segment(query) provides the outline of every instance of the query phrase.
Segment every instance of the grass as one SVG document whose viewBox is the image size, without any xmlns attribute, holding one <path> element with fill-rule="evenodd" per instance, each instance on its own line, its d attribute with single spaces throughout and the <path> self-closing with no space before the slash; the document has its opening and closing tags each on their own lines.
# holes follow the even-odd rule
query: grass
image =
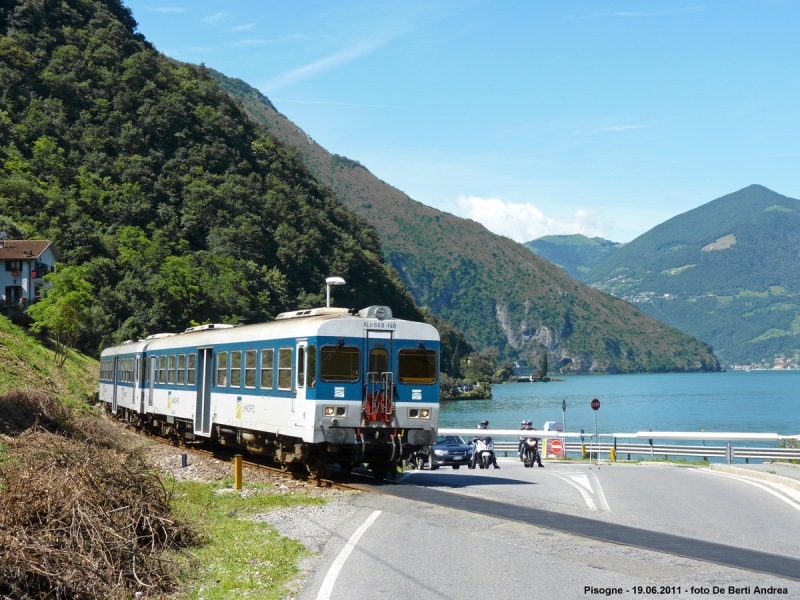
<svg viewBox="0 0 800 600">
<path fill-rule="evenodd" d="M 187 482 L 174 483 L 173 507 L 177 514 L 192 521 L 200 530 L 206 541 L 193 552 L 195 560 L 187 561 L 188 574 L 185 579 L 184 598 L 212 600 L 240 598 L 277 599 L 287 593 L 287 585 L 299 574 L 298 561 L 310 553 L 299 542 L 280 536 L 274 527 L 251 520 L 256 515 L 280 508 L 304 505 L 324 504 L 324 500 L 303 494 L 273 494 L 271 485 L 245 485 L 245 494 L 230 490 L 232 481 L 217 483 Z"/>
<path fill-rule="evenodd" d="M 44 390 L 56 393 L 65 405 L 73 409 L 82 410 L 90 410 L 87 402 L 96 390 L 99 372 L 99 362 L 76 351 L 71 351 L 64 366 L 60 369 L 54 362 L 54 352 L 41 344 L 39 340 L 27 334 L 24 329 L 13 324 L 7 318 L 0 316 L 0 395 L 14 389 L 24 390 L 29 389 Z"/>
</svg>

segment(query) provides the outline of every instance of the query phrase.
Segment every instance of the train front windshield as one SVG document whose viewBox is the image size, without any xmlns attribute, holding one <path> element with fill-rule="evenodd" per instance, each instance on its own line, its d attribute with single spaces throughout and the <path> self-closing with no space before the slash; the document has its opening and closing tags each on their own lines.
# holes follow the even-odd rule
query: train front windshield
<svg viewBox="0 0 800 600">
<path fill-rule="evenodd" d="M 437 378 L 437 355 L 434 350 L 410 349 L 406 349 L 399 352 L 398 378 L 400 383 L 423 384 L 432 384 L 436 382 Z"/>
</svg>

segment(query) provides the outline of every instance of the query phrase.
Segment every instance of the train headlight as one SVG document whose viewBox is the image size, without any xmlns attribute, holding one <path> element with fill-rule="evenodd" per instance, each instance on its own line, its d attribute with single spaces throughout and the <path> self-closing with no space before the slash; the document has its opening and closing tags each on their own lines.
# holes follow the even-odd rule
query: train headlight
<svg viewBox="0 0 800 600">
<path fill-rule="evenodd" d="M 419 410 L 417 409 L 410 409 L 409 412 L 409 418 L 418 418 L 419 416 Z"/>
<path fill-rule="evenodd" d="M 429 418 L 430 414 L 430 409 L 425 408 L 420 410 L 420 417 L 425 419 Z"/>
<path fill-rule="evenodd" d="M 346 412 L 346 408 L 344 407 L 337 407 L 336 410 L 336 415 L 339 416 L 344 416 Z"/>
<path fill-rule="evenodd" d="M 384 319 L 386 315 L 386 311 L 383 307 L 379 307 L 375 312 L 375 316 L 380 320 Z"/>
<path fill-rule="evenodd" d="M 325 407 L 324 410 L 325 416 L 333 416 L 334 414 L 334 407 L 333 407 L 327 406 L 329 407 Z"/>
</svg>

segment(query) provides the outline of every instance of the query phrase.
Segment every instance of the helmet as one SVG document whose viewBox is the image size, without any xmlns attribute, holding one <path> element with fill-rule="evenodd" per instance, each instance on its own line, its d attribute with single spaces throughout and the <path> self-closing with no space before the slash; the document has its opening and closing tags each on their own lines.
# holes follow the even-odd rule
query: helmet
<svg viewBox="0 0 800 600">
<path fill-rule="evenodd" d="M 525 429 L 532 429 L 532 422 L 529 420 L 523 420 L 522 423 L 522 428 Z"/>
<path fill-rule="evenodd" d="M 488 427 L 489 423 L 488 420 L 482 420 L 478 425 L 478 429 L 488 429 Z"/>
</svg>

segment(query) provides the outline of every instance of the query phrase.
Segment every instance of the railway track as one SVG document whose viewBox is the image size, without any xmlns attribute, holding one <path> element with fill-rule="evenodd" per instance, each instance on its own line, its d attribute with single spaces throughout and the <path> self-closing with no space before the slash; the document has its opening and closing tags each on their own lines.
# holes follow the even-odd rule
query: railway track
<svg viewBox="0 0 800 600">
<path fill-rule="evenodd" d="M 126 423 L 120 423 L 125 427 L 138 435 L 167 446 L 175 447 L 185 450 L 187 454 L 197 454 L 232 463 L 235 456 L 241 455 L 243 467 L 264 471 L 283 478 L 302 481 L 315 484 L 319 487 L 324 487 L 334 489 L 364 491 L 364 488 L 341 482 L 331 478 L 315 476 L 307 471 L 300 465 L 293 469 L 284 469 L 271 463 L 268 459 L 254 456 L 249 454 L 245 450 L 240 451 L 218 446 L 210 442 L 196 442 L 192 444 L 176 444 L 170 440 L 140 430 Z"/>
</svg>

